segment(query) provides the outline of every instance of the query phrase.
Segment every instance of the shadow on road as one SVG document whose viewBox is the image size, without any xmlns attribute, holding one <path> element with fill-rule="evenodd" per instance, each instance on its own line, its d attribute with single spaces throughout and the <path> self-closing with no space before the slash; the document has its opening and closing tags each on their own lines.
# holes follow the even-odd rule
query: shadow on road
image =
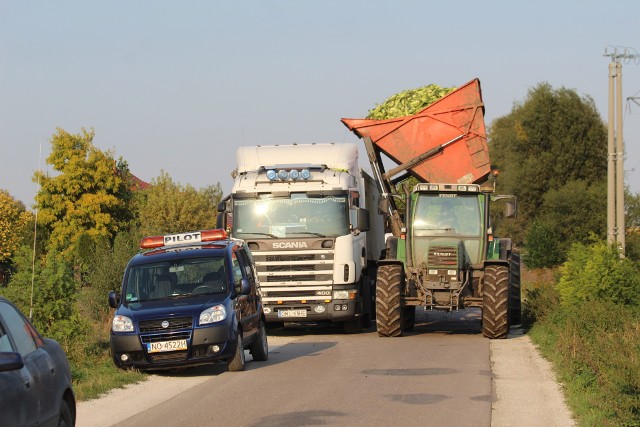
<svg viewBox="0 0 640 427">
<path fill-rule="evenodd" d="M 477 309 L 466 309 L 452 312 L 438 311 L 426 311 L 419 307 L 416 310 L 416 321 L 414 331 L 410 332 L 405 332 L 405 335 L 413 335 L 425 333 L 442 333 L 448 335 L 476 335 L 481 334 L 481 310 Z"/>
</svg>

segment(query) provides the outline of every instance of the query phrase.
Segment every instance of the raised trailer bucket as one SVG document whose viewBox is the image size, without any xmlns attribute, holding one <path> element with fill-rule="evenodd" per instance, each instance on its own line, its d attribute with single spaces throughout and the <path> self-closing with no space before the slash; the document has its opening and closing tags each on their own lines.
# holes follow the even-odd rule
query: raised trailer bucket
<svg viewBox="0 0 640 427">
<path fill-rule="evenodd" d="M 342 118 L 342 122 L 360 138 L 369 137 L 376 151 L 382 152 L 400 166 L 391 171 L 395 173 L 406 170 L 423 182 L 462 183 L 482 183 L 491 171 L 484 120 L 484 112 L 479 79 L 474 79 L 414 115 L 387 120 L 351 119 Z"/>
</svg>

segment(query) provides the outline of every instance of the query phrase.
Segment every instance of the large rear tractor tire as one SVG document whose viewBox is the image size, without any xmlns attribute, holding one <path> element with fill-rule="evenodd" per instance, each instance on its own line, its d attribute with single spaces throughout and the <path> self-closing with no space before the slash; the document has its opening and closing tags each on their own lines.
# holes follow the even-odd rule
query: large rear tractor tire
<svg viewBox="0 0 640 427">
<path fill-rule="evenodd" d="M 484 276 L 483 293 L 482 324 L 482 332 L 485 337 L 492 339 L 502 339 L 507 337 L 509 330 L 509 312 L 508 307 L 510 294 L 509 293 L 509 270 L 506 266 L 496 265 L 491 265 L 486 267 Z"/>
<path fill-rule="evenodd" d="M 376 322 L 378 335 L 382 337 L 394 337 L 401 336 L 402 332 L 402 314 L 401 295 L 403 284 L 404 271 L 402 265 L 394 264 L 387 264 L 378 267 L 376 290 Z"/>
<path fill-rule="evenodd" d="M 509 316 L 511 325 L 520 325 L 522 321 L 521 290 L 521 277 L 520 273 L 521 267 L 520 255 L 519 252 L 514 250 L 510 255 L 509 282 L 510 293 L 509 304 Z"/>
</svg>

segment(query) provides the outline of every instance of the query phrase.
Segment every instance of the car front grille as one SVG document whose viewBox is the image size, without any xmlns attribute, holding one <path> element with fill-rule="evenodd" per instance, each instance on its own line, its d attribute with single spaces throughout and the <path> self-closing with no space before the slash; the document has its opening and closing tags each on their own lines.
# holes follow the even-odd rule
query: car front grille
<svg viewBox="0 0 640 427">
<path fill-rule="evenodd" d="M 193 317 L 183 317 L 181 318 L 172 318 L 142 321 L 139 324 L 140 333 L 159 332 L 174 331 L 176 330 L 191 329 L 193 325 Z M 162 322 L 166 321 L 170 324 L 166 328 L 162 326 Z"/>
</svg>

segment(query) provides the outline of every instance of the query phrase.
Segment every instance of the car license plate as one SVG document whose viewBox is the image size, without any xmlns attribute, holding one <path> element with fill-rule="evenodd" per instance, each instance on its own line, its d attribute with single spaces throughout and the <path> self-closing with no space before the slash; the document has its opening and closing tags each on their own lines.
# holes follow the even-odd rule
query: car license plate
<svg viewBox="0 0 640 427">
<path fill-rule="evenodd" d="M 307 311 L 304 309 L 293 309 L 291 310 L 282 310 L 278 311 L 278 317 L 281 318 L 304 317 L 307 317 Z"/>
<path fill-rule="evenodd" d="M 171 341 L 157 342 L 147 343 L 147 353 L 162 352 L 176 351 L 183 350 L 187 350 L 187 339 L 181 340 L 175 340 Z"/>
</svg>

